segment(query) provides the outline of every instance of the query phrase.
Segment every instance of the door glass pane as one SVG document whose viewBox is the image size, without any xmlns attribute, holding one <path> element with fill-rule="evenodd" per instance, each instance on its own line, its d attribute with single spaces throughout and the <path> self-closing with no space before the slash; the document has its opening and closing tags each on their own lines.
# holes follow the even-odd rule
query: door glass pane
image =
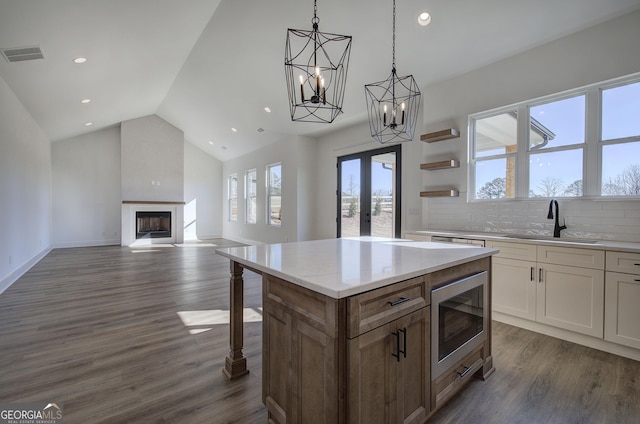
<svg viewBox="0 0 640 424">
<path fill-rule="evenodd" d="M 395 209 L 394 193 L 395 181 L 395 171 L 396 157 L 394 152 L 372 156 L 371 161 L 371 235 L 379 237 L 394 237 Z"/>
<path fill-rule="evenodd" d="M 563 197 L 582 196 L 583 155 L 583 148 L 570 150 L 535 154 L 530 154 L 530 164 L 529 197 L 552 197 L 561 196 Z"/>
<path fill-rule="evenodd" d="M 585 95 L 579 96 L 543 104 L 531 108 L 530 113 L 531 127 L 529 145 L 530 150 L 536 150 L 576 144 L 581 144 L 585 142 Z"/>
<path fill-rule="evenodd" d="M 341 233 L 341 237 L 351 237 L 360 236 L 360 193 L 361 183 L 360 179 L 361 171 L 361 159 L 354 159 L 341 162 Z"/>
<path fill-rule="evenodd" d="M 605 90 L 602 93 L 602 140 L 608 140 L 636 136 L 640 135 L 640 119 L 637 118 L 640 114 L 640 82 L 635 83 Z"/>
<path fill-rule="evenodd" d="M 630 142 L 603 146 L 602 163 L 602 196 L 640 196 L 640 142 Z"/>
</svg>

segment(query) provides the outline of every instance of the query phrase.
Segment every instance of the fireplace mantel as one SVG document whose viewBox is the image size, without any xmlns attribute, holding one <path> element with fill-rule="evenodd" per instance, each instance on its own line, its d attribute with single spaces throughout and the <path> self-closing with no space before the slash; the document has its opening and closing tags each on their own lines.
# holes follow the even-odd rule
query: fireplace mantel
<svg viewBox="0 0 640 424">
<path fill-rule="evenodd" d="M 124 200 L 123 199 L 122 204 L 137 204 L 146 205 L 150 204 L 155 205 L 183 205 L 187 204 L 185 202 L 169 201 L 138 201 L 128 200 Z"/>
</svg>

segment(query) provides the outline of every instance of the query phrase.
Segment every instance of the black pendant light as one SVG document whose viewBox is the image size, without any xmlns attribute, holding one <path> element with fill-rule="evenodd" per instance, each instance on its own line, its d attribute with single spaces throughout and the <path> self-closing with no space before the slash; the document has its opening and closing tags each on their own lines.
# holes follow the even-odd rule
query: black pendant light
<svg viewBox="0 0 640 424">
<path fill-rule="evenodd" d="M 401 77 L 397 76 L 395 57 L 396 2 L 393 0 L 393 16 L 392 67 L 391 74 L 386 80 L 365 85 L 365 90 L 371 136 L 379 142 L 384 143 L 413 140 L 420 104 L 420 91 L 412 75 Z"/>
<path fill-rule="evenodd" d="M 342 111 L 352 36 L 348 36 L 319 32 L 319 19 L 317 15 L 317 2 L 314 0 L 314 16 L 312 20 L 313 29 L 311 31 L 288 29 L 285 52 L 285 70 L 291 117 L 292 121 L 331 123 Z"/>
</svg>

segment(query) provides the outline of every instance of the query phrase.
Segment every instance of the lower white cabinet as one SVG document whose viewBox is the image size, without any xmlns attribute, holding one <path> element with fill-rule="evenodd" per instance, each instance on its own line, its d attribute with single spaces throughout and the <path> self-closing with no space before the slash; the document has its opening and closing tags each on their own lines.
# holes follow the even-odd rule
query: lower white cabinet
<svg viewBox="0 0 640 424">
<path fill-rule="evenodd" d="M 604 336 L 605 340 L 631 347 L 640 350 L 640 254 L 624 252 L 607 252 L 607 262 L 605 304 L 605 321 Z"/>
<path fill-rule="evenodd" d="M 502 250 L 493 259 L 492 302 L 494 311 L 512 315 L 599 338 L 603 338 L 604 280 L 604 251 L 560 247 L 554 248 L 525 244 L 494 242 L 487 242 L 487 246 Z M 584 264 L 594 264 L 601 269 L 583 268 Z M 560 263 L 550 263 L 556 261 Z"/>
</svg>

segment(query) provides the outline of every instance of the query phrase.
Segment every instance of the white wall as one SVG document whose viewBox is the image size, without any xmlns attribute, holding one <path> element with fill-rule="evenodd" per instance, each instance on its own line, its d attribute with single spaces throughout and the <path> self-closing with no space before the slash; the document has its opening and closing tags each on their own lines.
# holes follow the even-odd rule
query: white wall
<svg viewBox="0 0 640 424">
<path fill-rule="evenodd" d="M 159 201 L 182 202 L 184 197 L 184 135 L 182 131 L 155 115 L 151 115 L 122 122 L 121 127 L 121 192 L 123 201 Z"/>
<path fill-rule="evenodd" d="M 53 183 L 53 223 L 52 238 L 55 247 L 70 247 L 120 244 L 120 217 L 121 209 L 120 180 L 120 126 L 97 131 L 70 139 L 54 142 L 52 147 Z"/>
<path fill-rule="evenodd" d="M 0 77 L 0 241 L 0 293 L 4 290 L 50 250 L 51 213 L 51 148 L 49 140 L 2 78 Z"/>
<path fill-rule="evenodd" d="M 461 169 L 436 171 L 412 171 L 423 181 L 423 189 L 453 186 L 460 189 L 460 198 L 423 199 L 422 223 L 418 226 L 407 225 L 407 229 L 452 229 L 485 231 L 536 232 L 553 230 L 553 223 L 545 218 L 548 201 L 516 201 L 484 203 L 467 203 L 467 135 L 468 115 L 634 73 L 640 70 L 640 11 L 618 19 L 607 22 L 522 53 L 453 79 L 423 88 L 425 133 L 452 127 L 460 130 L 461 138 L 423 145 L 422 161 L 434 161 L 451 158 L 460 159 Z M 568 228 L 562 235 L 633 241 L 640 241 L 640 201 L 562 200 L 561 213 L 566 219 Z"/>
<path fill-rule="evenodd" d="M 222 233 L 222 215 L 223 209 L 222 194 L 222 163 L 189 142 L 184 142 L 184 149 L 184 200 L 186 204 L 184 210 L 185 223 L 184 236 L 185 240 L 202 239 L 221 237 Z"/>
<path fill-rule="evenodd" d="M 313 239 L 313 224 L 316 218 L 314 203 L 316 187 L 321 186 L 314 179 L 316 174 L 315 149 L 314 140 L 306 137 L 292 137 L 241 157 L 224 163 L 222 184 L 223 190 L 223 238 L 250 243 L 272 243 Z M 282 227 L 266 225 L 266 166 L 278 162 L 282 164 Z M 244 191 L 244 175 L 246 170 L 257 169 L 257 224 L 245 224 Z M 228 182 L 229 175 L 238 174 L 238 220 L 234 222 L 229 221 L 227 204 Z"/>
</svg>

